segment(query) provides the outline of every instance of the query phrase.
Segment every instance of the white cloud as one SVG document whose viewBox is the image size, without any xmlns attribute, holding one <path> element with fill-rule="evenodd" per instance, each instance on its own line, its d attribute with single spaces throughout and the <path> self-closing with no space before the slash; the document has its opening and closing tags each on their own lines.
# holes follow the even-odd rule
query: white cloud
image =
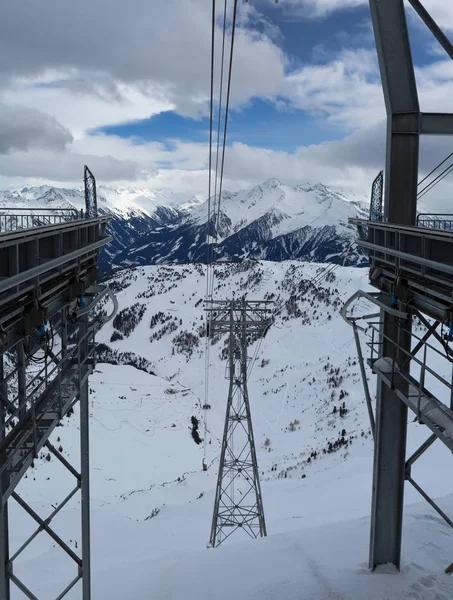
<svg viewBox="0 0 453 600">
<path fill-rule="evenodd" d="M 280 3 L 281 5 L 280 9 L 286 14 L 303 19 L 307 19 L 325 17 L 339 10 L 346 10 L 368 5 L 368 0 L 286 0 Z"/>
<path fill-rule="evenodd" d="M 82 119 L 76 117 L 74 107 L 77 100 L 83 104 L 85 95 L 92 97 L 84 102 L 92 111 L 82 106 L 81 115 L 85 115 L 90 125 L 106 123 L 101 113 L 109 100 L 116 108 L 107 115 L 111 117 L 142 118 L 166 107 L 173 108 L 183 115 L 192 117 L 207 113 L 209 97 L 211 31 L 210 26 L 210 3 L 203 0 L 156 0 L 144 3 L 140 0 L 110 0 L 107 11 L 104 0 L 82 0 L 78 2 L 29 2 L 25 5 L 21 2 L 8 2 L 2 9 L 0 24 L 0 86 L 13 92 L 18 85 L 21 101 L 51 106 L 49 112 L 62 113 L 65 102 L 69 101 L 68 114 L 79 130 Z M 232 87 L 233 103 L 243 103 L 257 95 L 273 96 L 284 79 L 285 55 L 269 36 L 250 29 L 239 28 L 236 35 L 234 81 Z M 118 100 L 124 98 L 124 106 L 135 93 L 138 110 L 121 112 Z M 252 12 L 241 6 L 241 22 L 247 24 L 252 18 Z M 47 87 L 24 87 L 24 81 L 45 82 Z M 220 56 L 221 30 L 217 27 L 217 56 Z M 148 112 L 143 108 L 147 97 L 150 105 Z"/>
<path fill-rule="evenodd" d="M 103 0 L 82 0 L 78 3 L 34 3 L 12 2 L 5 5 L 0 23 L 0 102 L 20 104 L 29 116 L 35 114 L 39 127 L 22 128 L 19 142 L 9 143 L 14 137 L 9 129 L 7 155 L 0 162 L 1 185 L 21 181 L 79 182 L 84 162 L 90 165 L 100 182 L 144 185 L 172 189 L 178 193 L 207 193 L 208 144 L 169 140 L 169 144 L 122 139 L 114 136 L 88 135 L 87 131 L 106 125 L 146 118 L 170 109 L 195 118 L 207 112 L 209 91 L 210 3 L 203 0 L 153 0 L 144 4 L 141 0 L 111 0 L 107 12 Z M 257 183 L 273 175 L 291 184 L 308 180 L 367 194 L 371 181 L 384 162 L 384 102 L 374 49 L 347 49 L 348 40 L 344 38 L 345 50 L 334 56 L 319 54 L 316 62 L 290 72 L 279 29 L 260 14 L 257 0 L 257 8 L 241 4 L 234 59 L 232 105 L 241 107 L 257 96 L 273 100 L 276 104 L 305 112 L 348 137 L 344 139 L 299 149 L 296 153 L 276 152 L 237 143 L 227 149 L 224 186 L 233 189 Z M 453 62 L 439 60 L 417 70 L 422 107 L 426 110 L 451 110 L 450 99 L 453 95 Z M 304 18 L 322 18 L 337 10 L 368 4 L 368 0 L 282 0 L 275 10 L 300 11 Z M 453 22 L 453 4 L 438 0 L 425 1 L 428 9 L 443 24 Z M 434 162 L 446 155 L 446 141 L 427 144 L 426 155 Z M 220 55 L 220 38 L 218 34 L 216 52 L 217 62 Z M 250 29 L 258 23 L 266 34 Z"/>
<path fill-rule="evenodd" d="M 317 118 L 326 119 L 332 124 L 351 130 L 368 126 L 381 121 L 385 115 L 382 91 L 375 51 L 359 49 L 357 50 L 346 50 L 342 52 L 332 60 L 323 64 L 313 64 L 305 66 L 287 77 L 283 93 L 294 107 L 307 111 Z"/>
<path fill-rule="evenodd" d="M 110 96 L 105 93 L 99 94 L 85 93 L 79 90 L 72 90 L 66 87 L 36 86 L 29 82 L 22 82 L 3 92 L 3 98 L 9 102 L 19 103 L 47 113 L 70 129 L 75 137 L 80 137 L 87 131 L 112 124 L 149 118 L 164 111 L 171 110 L 175 107 L 163 98 L 157 90 L 149 94 L 129 84 L 118 83 L 116 89 L 118 93 Z"/>
<path fill-rule="evenodd" d="M 328 16 L 337 11 L 342 11 L 369 6 L 369 0 L 284 0 L 279 5 L 279 10 L 293 17 L 298 17 L 302 19 L 323 18 Z M 453 31 L 453 4 L 448 0 L 421 0 L 424 6 L 439 25 L 447 31 Z M 413 10 L 410 4 L 409 0 L 405 0 L 405 4 L 411 13 Z"/>
<path fill-rule="evenodd" d="M 119 160 L 111 156 L 102 156 L 90 154 L 79 154 L 71 152 L 56 152 L 41 150 L 37 151 L 33 150 L 26 152 L 15 152 L 3 155 L 0 164 L 0 176 L 3 182 L 3 186 L 7 186 L 10 181 L 24 181 L 28 178 L 41 181 L 62 182 L 71 184 L 81 180 L 83 172 L 83 165 L 88 164 L 100 181 L 131 181 L 147 176 L 141 166 L 129 160 Z"/>
</svg>

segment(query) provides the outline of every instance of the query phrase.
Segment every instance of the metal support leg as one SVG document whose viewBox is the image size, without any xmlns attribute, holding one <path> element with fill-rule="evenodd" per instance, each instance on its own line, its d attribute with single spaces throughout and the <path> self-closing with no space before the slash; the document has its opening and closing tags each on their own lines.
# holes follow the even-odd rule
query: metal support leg
<svg viewBox="0 0 453 600">
<path fill-rule="evenodd" d="M 452 366 L 452 373 L 451 380 L 452 386 L 450 394 L 450 409 L 453 410 L 453 364 Z"/>
<path fill-rule="evenodd" d="M 371 432 L 374 440 L 375 437 L 375 420 L 373 411 L 371 395 L 369 389 L 365 366 L 357 325 L 355 321 L 352 321 L 354 334 L 361 373 L 362 380 L 366 401 L 369 417 Z"/>
<path fill-rule="evenodd" d="M 27 393 L 26 388 L 26 362 L 23 339 L 17 344 L 18 368 L 18 390 L 19 412 L 19 418 L 22 419 L 25 415 L 27 411 L 26 400 Z"/>
<path fill-rule="evenodd" d="M 10 600 L 10 585 L 8 569 L 9 557 L 9 541 L 8 518 L 8 506 L 6 501 L 5 504 L 0 507 L 0 600 Z"/>
<path fill-rule="evenodd" d="M 89 385 L 87 377 L 84 382 L 80 384 L 80 431 L 81 453 L 81 516 L 82 538 L 83 600 L 90 600 L 91 596 L 91 573 L 90 550 L 90 499 L 89 476 Z M 83 338 L 86 334 L 88 323 L 88 316 L 86 315 L 80 318 L 79 333 L 80 338 Z M 80 361 L 83 362 L 87 355 L 88 351 L 88 340 L 85 338 L 80 347 Z M 88 365 L 86 363 L 80 366 L 79 381 L 83 378 Z"/>
<path fill-rule="evenodd" d="M 374 453 L 370 551 L 369 563 L 371 570 L 381 564 L 391 563 L 400 568 L 405 470 L 405 461 L 407 426 L 407 406 L 401 402 L 395 392 L 383 382 L 379 380 L 378 386 L 376 413 L 376 431 Z M 393 318 L 383 314 L 385 333 L 395 339 L 398 326 Z M 400 345 L 410 349 L 410 336 L 400 331 Z M 401 386 L 408 385 L 397 380 L 396 385 Z M 401 365 L 401 358 L 397 356 L 397 363 Z M 410 323 L 406 328 L 410 331 Z M 388 341 L 383 347 L 389 346 Z M 389 355 L 384 349 L 384 355 Z"/>
<path fill-rule="evenodd" d="M 370 7 L 387 112 L 387 139 L 384 216 L 390 224 L 414 225 L 416 221 L 419 148 L 419 130 L 417 125 L 420 112 L 416 83 L 403 0 L 370 0 Z M 405 472 L 405 457 L 407 426 L 407 408 L 392 389 L 381 380 L 378 383 L 376 411 L 376 435 L 375 439 L 370 548 L 370 568 L 374 569 L 378 565 L 392 562 L 399 570 L 400 564 Z M 382 331 L 389 339 L 383 343 L 383 356 L 392 357 L 392 342 L 409 352 L 411 348 L 411 322 L 407 320 L 401 324 L 406 331 L 399 331 L 398 323 L 392 315 L 381 311 Z M 401 370 L 408 370 L 403 356 L 398 352 L 395 361 Z M 400 388 L 404 388 L 397 375 L 393 380 Z"/>
<path fill-rule="evenodd" d="M 0 600 L 10 600 L 10 592 L 9 569 L 8 565 L 9 561 L 9 541 L 8 518 L 8 508 L 7 501 L 3 502 L 3 491 L 7 486 L 7 474 L 3 474 L 0 481 Z M 7 398 L 7 386 L 3 382 L 0 391 L 5 402 L 0 402 L 0 441 L 4 440 L 5 434 L 3 427 L 5 420 L 5 414 L 6 410 L 5 406 Z M 4 380 L 4 358 L 2 354 L 0 357 L 0 382 Z M 0 456 L 2 464 L 5 457 Z"/>
</svg>

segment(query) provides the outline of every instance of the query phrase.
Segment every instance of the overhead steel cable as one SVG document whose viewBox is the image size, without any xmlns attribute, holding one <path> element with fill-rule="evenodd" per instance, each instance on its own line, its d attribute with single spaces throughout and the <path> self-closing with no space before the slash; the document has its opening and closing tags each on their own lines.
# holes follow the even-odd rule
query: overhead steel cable
<svg viewBox="0 0 453 600">
<path fill-rule="evenodd" d="M 215 212 L 215 206 L 217 195 L 218 171 L 219 163 L 220 135 L 221 125 L 222 109 L 223 87 L 224 69 L 225 47 L 227 17 L 227 4 L 228 0 L 225 0 L 224 5 L 223 27 L 222 46 L 221 58 L 220 77 L 219 95 L 218 114 L 217 139 L 216 152 L 215 180 L 214 187 L 214 214 Z"/>
<path fill-rule="evenodd" d="M 431 182 L 420 191 L 417 195 L 417 199 L 419 199 L 425 195 L 430 191 L 444 179 L 449 173 L 453 171 L 453 164 L 451 164 L 443 171 Z"/>
<path fill-rule="evenodd" d="M 213 122 L 214 88 L 215 39 L 215 24 L 216 4 L 215 0 L 212 0 L 211 50 L 211 67 L 210 90 L 210 122 L 208 172 L 208 214 L 206 238 L 207 247 L 206 268 L 206 300 L 208 300 L 210 289 L 210 267 L 212 260 L 212 250 L 210 242 L 211 201 L 212 187 L 212 156 Z M 203 449 L 204 453 L 203 458 L 203 469 L 206 469 L 206 443 L 207 421 L 207 409 L 209 398 L 209 375 L 210 353 L 209 337 L 208 334 L 209 322 L 207 319 L 206 324 L 205 351 L 205 388 L 204 411 L 204 438 Z"/>
<path fill-rule="evenodd" d="M 453 156 L 453 152 L 452 152 L 427 175 L 418 183 L 418 187 L 423 183 L 438 169 L 450 158 Z"/>
<path fill-rule="evenodd" d="M 212 0 L 212 16 L 211 59 L 210 94 L 210 128 L 209 139 L 208 176 L 208 211 L 207 236 L 207 268 L 211 261 L 211 254 L 209 240 L 209 226 L 211 215 L 211 203 L 212 181 L 212 161 L 213 115 L 214 93 L 214 72 L 215 50 L 215 19 L 216 1 Z M 209 293 L 209 278 L 208 267 L 207 272 L 206 292 Z"/>
<path fill-rule="evenodd" d="M 220 215 L 221 193 L 222 193 L 224 169 L 228 121 L 230 98 L 232 74 L 235 35 L 237 11 L 238 0 L 234 0 L 232 26 L 230 50 L 229 67 L 227 91 L 226 99 L 224 127 L 222 151 L 221 169 L 220 173 L 219 192 L 217 206 L 217 217 L 215 230 L 216 238 L 216 247 L 218 242 L 218 232 Z"/>
<path fill-rule="evenodd" d="M 211 205 L 209 200 L 208 206 L 207 242 L 208 248 L 206 271 L 207 269 L 207 280 L 206 301 L 212 300 L 214 291 L 215 275 L 214 264 L 216 260 L 216 253 L 213 248 L 217 249 L 220 214 L 220 204 L 223 182 L 224 165 L 231 86 L 235 34 L 238 0 L 234 0 L 232 22 L 232 26 L 227 88 L 224 117 L 223 140 L 221 136 L 224 69 L 225 57 L 225 45 L 227 21 L 227 8 L 228 0 L 225 0 L 224 5 L 220 84 L 218 110 L 215 178 L 214 189 L 214 198 L 212 214 L 212 221 L 214 232 L 214 244 L 209 236 L 211 221 Z M 207 411 L 210 407 L 209 400 L 209 390 L 210 346 L 209 341 L 210 317 L 208 314 L 206 322 L 205 363 L 205 417 L 204 422 L 205 440 L 208 429 L 207 424 Z M 210 133 L 210 178 L 209 189 L 210 195 L 212 190 L 211 176 L 212 158 L 212 116 L 214 100 L 213 72 L 214 58 L 214 50 L 212 50 L 211 61 L 211 110 Z M 213 18 L 212 43 L 213 49 L 215 44 L 215 5 L 213 1 Z M 206 468 L 206 441 L 204 447 L 203 470 Z M 219 175 L 220 145 L 222 149 L 220 165 L 220 177 Z M 217 185 L 219 190 L 217 195 Z"/>
</svg>

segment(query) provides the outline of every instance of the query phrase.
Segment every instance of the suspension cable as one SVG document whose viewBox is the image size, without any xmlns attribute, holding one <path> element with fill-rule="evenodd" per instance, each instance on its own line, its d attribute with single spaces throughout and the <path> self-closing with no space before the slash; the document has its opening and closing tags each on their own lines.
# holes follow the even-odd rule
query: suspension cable
<svg viewBox="0 0 453 600">
<path fill-rule="evenodd" d="M 207 247 L 206 266 L 206 300 L 209 300 L 210 286 L 210 266 L 212 258 L 211 253 L 210 235 L 211 207 L 212 181 L 212 160 L 213 116 L 214 94 L 214 73 L 215 51 L 215 24 L 216 4 L 215 0 L 212 0 L 212 20 L 211 43 L 211 68 L 210 91 L 210 123 L 209 146 L 209 154 L 208 167 L 209 171 L 208 178 L 208 214 L 206 238 Z M 209 372 L 210 356 L 209 333 L 209 320 L 206 324 L 205 349 L 205 379 L 204 402 L 204 435 L 203 450 L 204 454 L 203 459 L 203 469 L 205 469 L 206 461 L 206 443 L 207 421 L 207 411 L 209 391 Z"/>
<path fill-rule="evenodd" d="M 445 169 L 431 182 L 426 186 L 417 194 L 417 198 L 419 199 L 425 195 L 430 191 L 444 179 L 453 169 L 453 164 L 450 165 Z"/>
<path fill-rule="evenodd" d="M 209 226 L 211 215 L 212 168 L 212 137 L 213 130 L 212 126 L 213 122 L 214 87 L 214 71 L 215 49 L 215 9 L 216 1 L 212 0 L 212 27 L 211 50 L 211 67 L 210 90 L 210 132 L 209 137 L 208 180 L 208 214 L 207 237 L 207 266 L 210 262 Z M 206 294 L 209 292 L 209 274 L 207 269 Z"/>
<path fill-rule="evenodd" d="M 224 6 L 222 46 L 221 58 L 220 79 L 219 99 L 218 118 L 217 134 L 216 157 L 215 173 L 214 196 L 214 215 L 216 211 L 217 186 L 218 180 L 220 137 L 222 108 L 223 87 L 224 69 L 225 46 L 227 15 L 227 0 L 224 1 Z"/>
<path fill-rule="evenodd" d="M 218 108 L 217 136 L 215 170 L 213 210 L 211 211 L 210 197 L 208 203 L 208 219 L 207 230 L 206 301 L 211 300 L 214 292 L 215 276 L 214 264 L 216 260 L 216 253 L 218 241 L 218 233 L 220 217 L 220 203 L 222 191 L 227 131 L 231 85 L 234 44 L 238 0 L 234 0 L 230 51 L 227 88 L 224 118 L 223 138 L 221 144 L 221 132 L 225 51 L 225 45 L 227 21 L 227 8 L 228 0 L 224 0 L 222 48 L 220 74 L 220 84 Z M 205 360 L 205 373 L 204 448 L 203 469 L 206 469 L 206 453 L 207 449 L 206 436 L 208 431 L 207 412 L 210 408 L 209 399 L 210 344 L 209 340 L 211 313 L 209 310 L 206 321 Z M 215 34 L 215 0 L 213 0 L 212 48 L 211 57 L 211 108 L 210 131 L 209 192 L 211 196 L 212 186 L 211 178 L 212 156 L 212 148 L 214 89 L 213 81 Z M 214 231 L 214 244 L 210 235 L 211 215 L 212 213 L 212 224 Z M 220 144 L 222 148 L 222 152 L 220 164 L 220 175 L 219 177 Z"/>
<path fill-rule="evenodd" d="M 418 183 L 418 187 L 423 183 L 439 168 L 450 158 L 453 156 L 453 152 L 452 152 L 427 175 Z"/>
<path fill-rule="evenodd" d="M 223 140 L 222 155 L 219 188 L 219 193 L 217 209 L 217 219 L 215 231 L 216 239 L 216 248 L 218 241 L 218 231 L 220 216 L 221 192 L 222 194 L 224 168 L 228 121 L 230 97 L 232 73 L 234 46 L 236 23 L 238 0 L 234 0 L 233 16 L 230 51 L 229 67 L 227 91 L 225 113 Z"/>
</svg>

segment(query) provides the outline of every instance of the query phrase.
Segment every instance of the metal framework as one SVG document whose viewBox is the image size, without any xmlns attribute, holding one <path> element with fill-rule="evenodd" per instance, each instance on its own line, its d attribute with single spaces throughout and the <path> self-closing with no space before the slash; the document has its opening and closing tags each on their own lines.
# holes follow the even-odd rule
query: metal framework
<svg viewBox="0 0 453 600">
<path fill-rule="evenodd" d="M 0 599 L 10 600 L 12 582 L 27 598 L 36 599 L 36 595 L 14 571 L 14 563 L 39 533 L 44 532 L 75 562 L 74 577 L 56 598 L 61 599 L 82 579 L 81 594 L 84 600 L 90 599 L 90 564 L 88 378 L 95 364 L 94 341 L 96 332 L 103 323 L 90 312 L 107 293 L 112 297 L 110 290 L 94 283 L 98 275 L 96 265 L 100 248 L 111 240 L 104 234 L 108 218 L 74 218 L 74 213 L 63 211 L 60 216 L 70 216 L 49 226 L 47 215 L 44 222 L 30 215 L 26 221 L 9 218 L 8 223 L 17 230 L 0 233 Z M 42 449 L 46 449 L 75 477 L 74 489 L 58 503 L 46 519 L 42 519 L 16 490 L 17 486 Z M 50 435 L 78 401 L 80 401 L 80 441 L 81 463 L 80 472 L 49 442 Z M 79 555 L 51 528 L 52 520 L 80 490 L 81 497 L 81 549 Z M 10 553 L 8 507 L 11 501 L 17 502 L 36 522 L 37 528 L 14 553 Z"/>
<path fill-rule="evenodd" d="M 414 376 L 411 370 L 412 319 L 415 310 L 441 322 L 449 322 L 450 318 L 445 306 L 445 292 L 453 278 L 453 270 L 439 249 L 451 248 L 451 234 L 416 227 L 419 144 L 420 134 L 453 134 L 453 114 L 422 113 L 420 109 L 403 0 L 369 0 L 387 113 L 387 143 L 383 221 L 354 221 L 359 227 L 359 244 L 370 252 L 371 283 L 382 290 L 381 315 L 379 321 L 379 345 L 381 361 L 373 363 L 373 369 L 378 373 L 371 526 L 370 565 L 372 569 L 381 564 L 391 563 L 400 568 L 404 485 L 407 473 L 406 442 L 409 399 L 415 389 L 423 387 L 419 374 Z M 447 53 L 453 59 L 453 46 L 418 0 L 408 0 Z M 385 363 L 390 357 L 392 376 L 388 378 Z M 441 439 L 440 428 L 438 424 L 432 433 Z M 400 313 L 397 317 L 387 308 L 389 304 L 391 309 Z M 428 425 L 426 415 L 420 415 L 421 420 Z"/>
<path fill-rule="evenodd" d="M 453 214 L 443 214 L 435 213 L 429 214 L 425 213 L 421 213 L 417 215 L 417 225 L 419 226 L 443 230 L 453 230 Z"/>
<path fill-rule="evenodd" d="M 97 202 L 97 198 L 96 181 L 94 175 L 90 170 L 85 164 L 84 171 L 85 199 L 86 207 L 86 214 L 87 218 L 94 218 L 98 216 Z"/>
<path fill-rule="evenodd" d="M 210 314 L 210 336 L 228 333 L 229 389 L 213 516 L 210 540 L 210 547 L 217 547 L 234 532 L 239 529 L 252 538 L 266 535 L 266 530 L 259 476 L 252 425 L 247 384 L 248 361 L 247 352 L 248 340 L 252 335 L 254 339 L 263 337 L 272 322 L 270 304 L 266 301 L 250 301 L 244 299 L 227 301 L 211 301 L 211 306 L 207 309 Z"/>
<path fill-rule="evenodd" d="M 0 232 L 13 231 L 19 229 L 24 229 L 49 225 L 58 224 L 69 221 L 78 220 L 84 217 L 83 212 L 75 209 L 59 208 L 60 209 L 40 208 L 31 208 L 5 207 L 0 214 Z"/>
<path fill-rule="evenodd" d="M 384 181 L 384 175 L 382 170 L 380 172 L 373 182 L 372 187 L 370 207 L 370 221 L 380 221 L 382 218 L 383 189 Z"/>
</svg>

